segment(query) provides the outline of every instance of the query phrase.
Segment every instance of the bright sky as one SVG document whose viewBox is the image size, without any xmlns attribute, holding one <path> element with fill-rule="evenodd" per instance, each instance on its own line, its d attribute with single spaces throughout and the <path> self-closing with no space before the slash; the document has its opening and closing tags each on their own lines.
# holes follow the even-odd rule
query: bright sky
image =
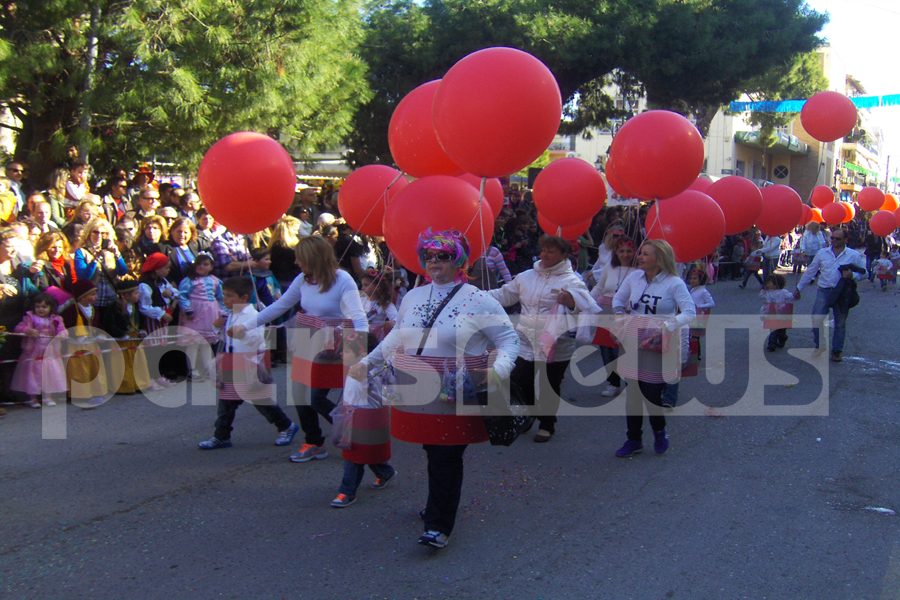
<svg viewBox="0 0 900 600">
<path fill-rule="evenodd" d="M 848 72 L 863 84 L 869 95 L 900 94 L 900 69 L 897 64 L 898 58 L 898 33 L 900 29 L 900 4 L 895 0 L 807 0 L 808 5 L 820 12 L 828 12 L 832 20 L 822 32 L 846 67 Z M 900 165 L 900 106 L 872 109 L 872 115 L 883 128 L 887 153 L 891 158 L 891 172 Z"/>
</svg>

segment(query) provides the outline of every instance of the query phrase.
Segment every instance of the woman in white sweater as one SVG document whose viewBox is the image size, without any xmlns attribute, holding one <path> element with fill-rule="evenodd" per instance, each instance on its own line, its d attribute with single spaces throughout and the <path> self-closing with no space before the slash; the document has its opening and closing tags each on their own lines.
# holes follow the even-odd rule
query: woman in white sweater
<svg viewBox="0 0 900 600">
<path fill-rule="evenodd" d="M 463 404 L 462 399 L 451 399 L 442 394 L 447 375 L 454 369 L 466 369 L 477 386 L 486 379 L 508 379 L 519 350 L 519 340 L 507 315 L 499 304 L 476 287 L 465 283 L 469 246 L 463 235 L 456 230 L 433 232 L 429 229 L 420 234 L 418 249 L 420 261 L 431 283 L 408 292 L 399 308 L 396 326 L 367 358 L 350 368 L 350 376 L 362 382 L 369 368 L 381 368 L 386 361 L 393 365 L 399 402 L 393 403 L 391 413 L 391 434 L 399 440 L 422 444 L 427 456 L 429 488 L 426 507 L 421 513 L 425 531 L 418 542 L 436 548 L 445 548 L 455 523 L 463 479 L 463 454 L 468 444 L 488 441 L 488 435 L 480 414 L 457 414 L 457 406 Z"/>
<path fill-rule="evenodd" d="M 302 272 L 292 283 L 279 299 L 257 315 L 257 325 L 263 325 L 277 318 L 295 306 L 299 309 L 296 319 L 298 327 L 289 331 L 293 338 L 294 353 L 291 374 L 295 402 L 301 428 L 305 435 L 305 444 L 290 458 L 293 463 L 327 458 L 323 434 L 319 424 L 319 414 L 330 422 L 329 415 L 336 405 L 327 398 L 330 389 L 342 388 L 346 372 L 340 353 L 335 348 L 335 328 L 368 332 L 368 323 L 361 302 L 358 287 L 350 274 L 340 269 L 330 244 L 321 236 L 310 236 L 300 240 L 295 249 L 298 265 Z"/>
<path fill-rule="evenodd" d="M 522 308 L 516 327 L 522 345 L 511 377 L 521 388 L 528 405 L 537 404 L 533 412 L 537 417 L 540 425 L 534 441 L 540 443 L 549 441 L 554 435 L 560 401 L 561 384 L 575 348 L 575 340 L 565 334 L 577 326 L 574 316 L 581 312 L 597 314 L 601 311 L 583 281 L 572 269 L 568 258 L 572 245 L 562 238 L 546 236 L 540 240 L 540 259 L 531 269 L 518 274 L 513 281 L 498 289 L 486 292 L 504 306 L 510 306 L 520 302 Z M 545 333 L 550 335 L 542 340 Z"/>
<path fill-rule="evenodd" d="M 673 250 L 667 242 L 658 240 L 645 240 L 637 257 L 639 270 L 626 278 L 613 300 L 613 309 L 617 317 L 616 336 L 624 346 L 625 354 L 619 361 L 619 373 L 629 384 L 626 390 L 627 441 L 615 454 L 620 457 L 629 457 L 642 451 L 643 408 L 646 404 L 655 439 L 654 448 L 657 454 L 664 454 L 669 446 L 665 418 L 662 408 L 662 398 L 667 382 L 673 383 L 678 380 L 682 366 L 682 357 L 688 354 L 688 330 L 686 326 L 695 319 L 696 313 L 693 301 L 685 283 L 677 274 Z M 670 342 L 669 349 L 665 350 L 666 337 Z"/>
<path fill-rule="evenodd" d="M 597 283 L 591 291 L 592 296 L 601 308 L 605 306 L 611 309 L 613 298 L 627 277 L 637 270 L 635 266 L 636 250 L 634 241 L 629 238 L 619 238 L 615 248 L 615 252 L 607 268 L 603 269 Z M 608 386 L 600 395 L 606 397 L 613 397 L 620 393 L 623 385 L 619 374 L 609 365 L 618 358 L 618 346 L 603 345 L 610 343 L 608 335 L 604 335 L 602 340 L 598 340 L 599 336 L 595 337 L 594 343 L 598 345 L 603 363 L 608 372 L 607 382 Z"/>
</svg>

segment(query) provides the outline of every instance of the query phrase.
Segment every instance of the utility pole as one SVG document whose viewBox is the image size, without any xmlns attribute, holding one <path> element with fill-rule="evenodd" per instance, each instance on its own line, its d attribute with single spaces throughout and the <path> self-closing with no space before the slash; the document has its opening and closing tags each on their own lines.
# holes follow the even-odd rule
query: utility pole
<svg viewBox="0 0 900 600">
<path fill-rule="evenodd" d="M 99 3 L 95 2 L 91 8 L 91 12 L 85 68 L 82 97 L 82 112 L 80 120 L 81 138 L 78 145 L 79 155 L 82 160 L 88 161 L 90 130 L 92 122 L 92 99 L 94 84 L 94 74 L 98 57 L 98 31 L 100 24 L 101 11 Z"/>
</svg>

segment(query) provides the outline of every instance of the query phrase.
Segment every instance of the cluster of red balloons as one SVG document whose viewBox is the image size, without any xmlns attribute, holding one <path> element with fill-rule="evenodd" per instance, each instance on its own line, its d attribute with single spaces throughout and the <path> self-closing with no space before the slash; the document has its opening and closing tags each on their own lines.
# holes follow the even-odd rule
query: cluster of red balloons
<svg viewBox="0 0 900 600">
<path fill-rule="evenodd" d="M 406 268 L 423 275 L 414 250 L 420 232 L 429 227 L 438 230 L 454 228 L 465 233 L 471 247 L 471 262 L 478 259 L 493 236 L 493 221 L 503 206 L 503 190 L 499 178 L 527 167 L 547 149 L 559 129 L 563 107 L 558 84 L 549 69 L 531 54 L 512 48 L 494 47 L 469 54 L 454 65 L 443 78 L 420 85 L 401 100 L 391 117 L 388 140 L 394 161 L 403 173 L 418 179 L 407 186 L 397 170 L 376 178 L 367 174 L 353 182 L 354 176 L 369 166 L 350 174 L 339 195 L 340 209 L 350 225 L 362 233 L 384 236 L 390 250 Z M 508 90 L 522 88 L 530 90 L 527 103 Z"/>
</svg>

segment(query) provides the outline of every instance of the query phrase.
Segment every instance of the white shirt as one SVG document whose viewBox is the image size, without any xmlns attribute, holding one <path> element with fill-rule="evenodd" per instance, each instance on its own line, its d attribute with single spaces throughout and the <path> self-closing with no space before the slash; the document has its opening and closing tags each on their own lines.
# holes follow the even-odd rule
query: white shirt
<svg viewBox="0 0 900 600">
<path fill-rule="evenodd" d="M 466 283 L 443 309 L 432 327 L 421 355 L 436 357 L 481 356 L 490 346 L 497 349 L 498 353 L 493 368 L 502 380 L 509 377 L 520 346 L 519 339 L 508 316 L 498 302 L 473 286 Z M 365 360 L 368 367 L 379 367 L 394 352 L 402 348 L 408 354 L 415 354 L 421 342 L 424 327 L 433 312 L 456 285 L 452 282 L 447 284 L 432 284 L 410 290 L 399 308 L 397 324 L 379 345 Z M 478 316 L 487 316 L 494 325 L 485 327 L 485 322 Z"/>
<path fill-rule="evenodd" d="M 264 327 L 256 325 L 257 312 L 253 305 L 243 305 L 240 311 L 228 314 L 226 324 L 221 333 L 222 338 L 226 346 L 226 353 L 251 353 L 258 352 L 264 344 Z M 229 338 L 225 332 L 236 326 L 242 326 L 246 329 L 243 339 Z"/>
<path fill-rule="evenodd" d="M 712 308 L 716 306 L 713 298 L 705 286 L 701 285 L 690 289 L 690 293 L 696 308 Z"/>
<path fill-rule="evenodd" d="M 276 319 L 293 306 L 297 306 L 309 315 L 325 319 L 351 319 L 355 331 L 368 332 L 368 322 L 361 303 L 359 290 L 352 276 L 343 270 L 337 270 L 335 282 L 328 291 L 322 293 L 320 284 L 309 284 L 303 274 L 297 276 L 280 298 L 257 315 L 257 324 L 262 325 Z"/>
<path fill-rule="evenodd" d="M 802 291 L 811 281 L 815 274 L 819 272 L 818 288 L 834 288 L 839 283 L 841 276 L 839 266 L 852 264 L 865 270 L 865 260 L 859 252 L 846 247 L 841 253 L 835 256 L 833 248 L 829 247 L 821 250 L 816 254 L 797 286 L 797 290 Z M 854 280 L 858 281 L 862 279 L 863 275 L 859 273 L 853 273 Z"/>
<path fill-rule="evenodd" d="M 636 315 L 657 317 L 664 320 L 666 328 L 671 332 L 692 322 L 696 317 L 694 302 L 684 281 L 677 276 L 660 273 L 648 282 L 643 271 L 639 270 L 627 276 L 613 300 L 613 309 L 618 314 L 627 312 Z"/>
</svg>

